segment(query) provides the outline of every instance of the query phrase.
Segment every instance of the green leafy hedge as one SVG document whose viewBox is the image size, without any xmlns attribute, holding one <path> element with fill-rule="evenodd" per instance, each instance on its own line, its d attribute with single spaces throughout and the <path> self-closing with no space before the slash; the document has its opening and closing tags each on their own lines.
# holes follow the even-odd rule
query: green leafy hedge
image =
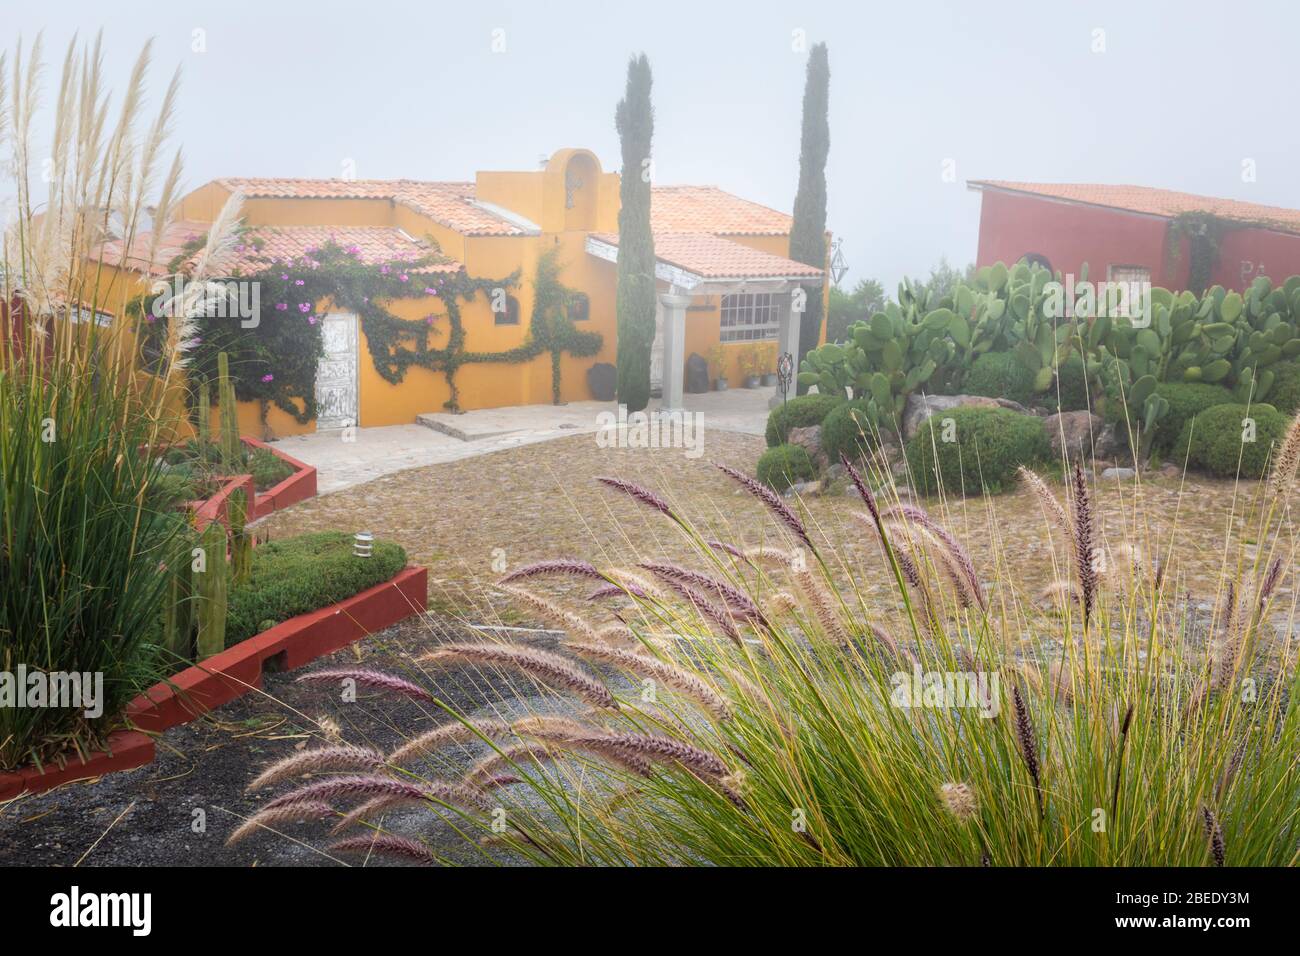
<svg viewBox="0 0 1300 956">
<path fill-rule="evenodd" d="M 1156 426 L 1152 447 L 1161 452 L 1168 452 L 1175 447 L 1186 423 L 1207 409 L 1233 402 L 1232 392 L 1221 386 L 1203 383 L 1188 383 L 1166 382 L 1157 386 L 1156 393 L 1164 397 L 1169 403 L 1169 410 Z"/>
<path fill-rule="evenodd" d="M 353 555 L 353 535 L 331 530 L 266 543 L 253 550 L 250 579 L 246 582 L 232 586 L 229 594 L 226 641 L 229 646 L 261 632 L 265 622 L 279 623 L 292 617 L 328 606 L 390 579 L 407 565 L 406 553 L 399 545 L 384 541 L 375 541 L 371 558 L 358 558 Z"/>
<path fill-rule="evenodd" d="M 978 494 L 985 490 L 997 492 L 1012 480 L 1019 465 L 1030 466 L 1050 459 L 1050 447 L 1042 419 L 1001 408 L 960 407 L 933 415 L 923 423 L 906 447 L 906 456 L 914 485 L 924 494 L 937 494 L 940 485 L 950 493 Z M 951 433 L 947 435 L 947 419 L 952 419 Z M 944 437 L 955 438 L 946 443 Z"/>
<path fill-rule="evenodd" d="M 811 480 L 816 477 L 817 470 L 806 450 L 801 446 L 785 444 L 767 449 L 759 459 L 756 469 L 756 477 L 765 484 L 777 491 L 783 491 L 798 482 Z"/>
<path fill-rule="evenodd" d="M 1097 395 L 1092 395 L 1083 359 L 1076 353 L 1058 367 L 1056 386 L 1058 394 L 1058 407 L 1060 412 L 1086 410 L 1090 408 L 1090 397 L 1095 405 Z"/>
<path fill-rule="evenodd" d="M 1034 373 L 1009 352 L 991 352 L 979 356 L 973 363 L 962 384 L 962 391 L 968 394 L 995 398 L 1004 397 L 1025 406 L 1034 401 Z"/>
<path fill-rule="evenodd" d="M 1284 414 L 1292 415 L 1300 410 L 1300 362 L 1279 362 L 1273 366 L 1275 377 L 1274 384 L 1266 396 L 1267 402 Z"/>
<path fill-rule="evenodd" d="M 1290 423 L 1289 418 L 1270 405 L 1223 404 L 1206 409 L 1184 425 L 1175 450 L 1176 461 L 1182 462 L 1185 458 L 1189 466 L 1203 468 L 1218 477 L 1260 478 L 1265 475 L 1273 454 L 1285 435 Z M 1248 418 L 1254 422 L 1253 441 L 1246 441 L 1247 427 L 1243 421 Z"/>
<path fill-rule="evenodd" d="M 864 457 L 865 453 L 877 446 L 877 434 L 873 426 L 871 417 L 865 406 L 865 400 L 841 403 L 829 413 L 822 422 L 821 444 L 830 463 L 838 462 L 842 454 L 854 462 Z"/>
<path fill-rule="evenodd" d="M 774 447 L 785 443 L 788 439 L 790 429 L 820 425 L 832 410 L 847 400 L 843 397 L 836 395 L 811 394 L 793 398 L 773 409 L 769 416 L 766 428 L 766 441 L 769 447 Z"/>
</svg>

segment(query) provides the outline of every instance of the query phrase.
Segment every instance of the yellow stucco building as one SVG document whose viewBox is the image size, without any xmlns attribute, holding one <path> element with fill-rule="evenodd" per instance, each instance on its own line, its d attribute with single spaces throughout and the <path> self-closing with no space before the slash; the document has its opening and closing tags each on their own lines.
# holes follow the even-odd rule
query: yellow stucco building
<svg viewBox="0 0 1300 956">
<path fill-rule="evenodd" d="M 543 253 L 557 249 L 561 283 L 583 295 L 572 316 L 576 327 L 599 332 L 604 343 L 595 357 L 562 356 L 562 401 L 591 399 L 587 371 L 595 362 L 615 363 L 617 343 L 615 305 L 619 174 L 603 170 L 595 154 L 583 149 L 563 149 L 534 172 L 479 172 L 473 182 L 432 182 L 409 180 L 218 179 L 182 199 L 172 239 L 203 233 L 233 193 L 243 194 L 243 220 L 257 241 L 256 257 L 295 257 L 329 239 L 356 248 L 366 261 L 426 254 L 435 246 L 449 261 L 439 268 L 485 278 L 521 275 L 506 308 L 496 311 L 485 295 L 461 306 L 467 351 L 497 352 L 521 346 L 528 337 L 536 266 Z M 787 259 L 791 217 L 710 186 L 653 186 L 651 203 L 660 307 L 652 376 L 663 390 L 663 407 L 681 407 L 685 357 L 722 345 L 727 378 L 738 384 L 737 353 L 759 341 L 771 356 L 798 344 L 797 285 L 823 286 L 823 271 Z M 367 427 L 412 423 L 421 413 L 441 411 L 451 392 L 442 373 L 413 365 L 397 385 L 383 379 L 373 366 L 359 321 L 321 302 L 326 355 L 317 372 L 318 419 L 304 425 L 272 406 L 263 427 L 256 403 L 240 403 L 241 430 L 279 436 L 351 424 Z M 471 364 L 460 367 L 456 378 L 462 410 L 551 402 L 551 355 L 543 354 L 528 362 Z M 397 317 L 416 320 L 429 311 L 428 303 L 417 298 L 392 301 L 387 308 Z"/>
</svg>

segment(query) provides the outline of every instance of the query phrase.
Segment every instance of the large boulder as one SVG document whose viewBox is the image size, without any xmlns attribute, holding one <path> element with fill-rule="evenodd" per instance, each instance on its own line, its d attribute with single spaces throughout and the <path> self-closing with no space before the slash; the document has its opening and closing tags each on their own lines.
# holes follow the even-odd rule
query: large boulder
<svg viewBox="0 0 1300 956">
<path fill-rule="evenodd" d="M 598 401 L 613 401 L 616 395 L 617 379 L 617 370 L 615 366 L 609 363 L 596 363 L 587 371 L 587 377 L 589 388 L 594 399 Z"/>
<path fill-rule="evenodd" d="M 955 408 L 969 406 L 1008 409 L 1026 414 L 1032 414 L 1023 405 L 1007 399 L 968 395 L 925 395 L 918 393 L 909 394 L 904 410 L 902 424 L 904 440 L 914 436 L 922 424 L 934 414 Z"/>
<path fill-rule="evenodd" d="M 807 452 L 814 465 L 820 470 L 826 466 L 827 461 L 821 440 L 822 427 L 819 425 L 791 428 L 788 433 L 787 443 L 803 447 Z"/>
<path fill-rule="evenodd" d="M 708 363 L 706 359 L 697 353 L 693 353 L 686 359 L 686 381 L 685 392 L 693 394 L 710 392 L 710 385 Z"/>
<path fill-rule="evenodd" d="M 1103 431 L 1104 423 L 1102 418 L 1085 410 L 1061 412 L 1044 418 L 1044 425 L 1052 450 L 1054 458 L 1059 460 L 1064 455 L 1069 461 L 1093 458 L 1095 446 Z"/>
</svg>

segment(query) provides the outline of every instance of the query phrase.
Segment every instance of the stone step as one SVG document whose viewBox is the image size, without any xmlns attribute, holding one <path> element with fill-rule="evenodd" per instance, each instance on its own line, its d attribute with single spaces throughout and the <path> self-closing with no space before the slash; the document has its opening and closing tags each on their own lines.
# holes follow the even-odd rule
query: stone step
<svg viewBox="0 0 1300 956">
<path fill-rule="evenodd" d="M 416 422 L 433 430 L 467 442 L 491 439 L 519 433 L 525 428 L 504 426 L 498 422 L 488 421 L 464 415 L 457 415 L 450 413 L 426 413 L 416 416 Z"/>
</svg>

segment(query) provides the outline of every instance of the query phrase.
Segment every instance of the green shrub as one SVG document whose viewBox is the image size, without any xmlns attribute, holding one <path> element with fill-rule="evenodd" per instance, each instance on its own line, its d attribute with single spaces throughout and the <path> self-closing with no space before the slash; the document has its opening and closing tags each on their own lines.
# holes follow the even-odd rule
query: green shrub
<svg viewBox="0 0 1300 956">
<path fill-rule="evenodd" d="M 973 363 L 962 384 L 962 390 L 967 394 L 998 398 L 1006 398 L 1024 405 L 1031 403 L 1034 397 L 1033 382 L 1035 375 L 1009 352 L 998 352 L 981 354 Z"/>
<path fill-rule="evenodd" d="M 1275 380 L 1270 390 L 1264 397 L 1268 403 L 1284 414 L 1293 415 L 1300 410 L 1300 362 L 1277 362 L 1271 368 L 1275 375 Z"/>
<path fill-rule="evenodd" d="M 1232 403 L 1232 393 L 1222 386 L 1204 383 L 1165 382 L 1157 385 L 1156 392 L 1169 402 L 1169 411 L 1157 422 L 1151 448 L 1162 453 L 1170 451 L 1175 447 L 1187 421 L 1214 406 Z"/>
<path fill-rule="evenodd" d="M 937 451 L 939 475 L 944 491 L 977 494 L 984 490 L 996 492 L 1012 479 L 1019 465 L 1032 465 L 1050 458 L 1050 445 L 1041 419 L 1007 409 L 971 407 L 960 407 L 935 414 L 926 420 L 906 446 L 906 456 L 915 486 L 924 494 L 938 493 L 938 483 L 935 476 Z M 952 419 L 954 441 L 943 442 L 946 419 Z"/>
<path fill-rule="evenodd" d="M 812 394 L 795 397 L 773 409 L 769 416 L 766 428 L 766 442 L 769 447 L 775 447 L 787 441 L 792 428 L 807 427 L 821 424 L 831 410 L 846 401 L 843 397 L 835 395 Z"/>
<path fill-rule="evenodd" d="M 266 543 L 253 550 L 249 581 L 231 586 L 225 638 L 229 646 L 264 630 L 265 621 L 280 622 L 343 600 L 395 576 L 406 564 L 406 554 L 400 546 L 386 541 L 375 541 L 371 558 L 358 558 L 353 555 L 353 535 L 336 531 L 315 533 Z"/>
<path fill-rule="evenodd" d="M 1083 360 L 1076 352 L 1063 364 L 1058 367 L 1056 389 L 1059 412 L 1089 410 L 1090 398 L 1095 405 L 1096 396 L 1091 394 Z"/>
<path fill-rule="evenodd" d="M 1186 461 L 1189 467 L 1199 467 L 1218 477 L 1260 478 L 1264 476 L 1271 459 L 1289 426 L 1289 418 L 1267 403 L 1248 407 L 1237 403 L 1212 406 L 1186 422 L 1175 448 L 1175 462 Z M 1248 417 L 1254 421 L 1254 441 L 1244 441 L 1244 420 Z"/>
<path fill-rule="evenodd" d="M 256 448 L 248 458 L 247 466 L 254 479 L 255 487 L 259 492 L 267 490 L 294 474 L 295 468 L 277 456 L 270 449 Z"/>
<path fill-rule="evenodd" d="M 831 411 L 822 422 L 821 445 L 830 463 L 838 462 L 843 454 L 853 461 L 861 460 L 867 452 L 878 445 L 876 432 L 867 413 L 865 399 L 841 404 Z"/>
<path fill-rule="evenodd" d="M 773 447 L 764 452 L 757 463 L 756 476 L 761 481 L 778 492 L 783 491 L 797 482 L 811 480 L 816 477 L 817 471 L 807 451 L 801 446 L 785 444 Z"/>
</svg>

